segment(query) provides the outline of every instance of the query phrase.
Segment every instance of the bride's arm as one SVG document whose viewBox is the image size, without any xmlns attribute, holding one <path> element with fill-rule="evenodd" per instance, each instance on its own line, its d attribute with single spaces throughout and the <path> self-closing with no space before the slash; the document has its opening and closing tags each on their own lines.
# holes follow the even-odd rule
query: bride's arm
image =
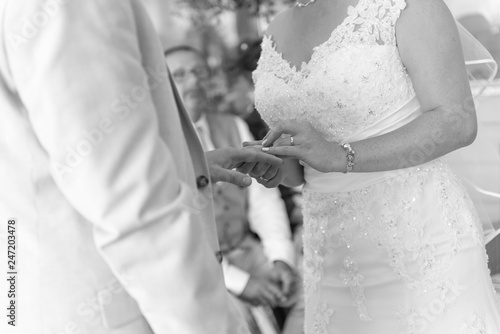
<svg viewBox="0 0 500 334">
<path fill-rule="evenodd" d="M 441 0 L 407 0 L 408 5 L 399 19 L 397 27 L 397 39 L 400 55 L 412 80 L 417 97 L 424 111 L 423 115 L 400 129 L 383 136 L 358 142 L 351 145 L 357 154 L 357 165 L 355 169 L 359 172 L 392 170 L 418 165 L 442 156 L 450 152 L 470 144 L 474 141 L 477 131 L 477 124 L 474 104 L 467 76 L 456 24 L 448 9 Z"/>
<path fill-rule="evenodd" d="M 467 76 L 456 24 L 450 12 L 441 0 L 407 0 L 407 7 L 403 12 L 397 24 L 397 43 L 402 60 L 412 80 L 417 97 L 424 113 L 412 122 L 394 131 L 378 137 L 350 143 L 355 153 L 355 164 L 353 172 L 370 172 L 400 169 L 418 165 L 440 157 L 450 152 L 470 144 L 474 141 L 477 131 L 477 122 L 474 104 Z M 317 133 L 305 124 L 284 124 L 279 129 L 275 129 L 264 145 L 270 145 L 282 132 L 294 134 L 296 143 L 301 145 L 265 149 L 269 154 L 288 155 L 303 160 L 317 170 L 325 172 L 345 172 L 347 160 L 345 151 L 337 143 L 327 142 Z"/>
</svg>

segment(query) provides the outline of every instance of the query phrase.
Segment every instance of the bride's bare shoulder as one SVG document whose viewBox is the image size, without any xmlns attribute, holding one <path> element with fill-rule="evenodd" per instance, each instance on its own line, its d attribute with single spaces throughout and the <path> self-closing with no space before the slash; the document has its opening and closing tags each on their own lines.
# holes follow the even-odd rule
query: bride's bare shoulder
<svg viewBox="0 0 500 334">
<path fill-rule="evenodd" d="M 423 19 L 427 17 L 439 17 L 442 15 L 450 15 L 449 10 L 446 4 L 443 0 L 405 0 L 406 6 L 405 10 L 403 11 L 403 15 L 414 15 Z"/>
<path fill-rule="evenodd" d="M 407 5 L 398 22 L 397 32 L 399 36 L 407 36 L 410 41 L 414 41 L 416 32 L 421 32 L 429 38 L 438 38 L 444 34 L 454 34 L 456 29 L 456 24 L 452 14 L 443 0 L 406 0 Z"/>
</svg>

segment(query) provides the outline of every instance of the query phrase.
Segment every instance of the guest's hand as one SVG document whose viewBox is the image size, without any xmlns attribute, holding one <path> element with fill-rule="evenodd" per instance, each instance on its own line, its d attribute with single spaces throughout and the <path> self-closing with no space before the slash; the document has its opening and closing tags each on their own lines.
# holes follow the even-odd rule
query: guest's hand
<svg viewBox="0 0 500 334">
<path fill-rule="evenodd" d="M 286 302 L 296 290 L 299 283 L 298 275 L 296 274 L 295 270 L 290 267 L 289 265 L 282 261 L 278 260 L 274 262 L 274 267 L 273 269 L 277 278 L 277 281 L 286 300 L 279 301 L 282 303 Z"/>
<path fill-rule="evenodd" d="M 273 275 L 268 275 L 266 276 L 251 276 L 248 281 L 247 285 L 242 293 L 239 297 L 245 301 L 253 305 L 257 306 L 262 305 L 266 305 L 272 307 L 277 306 L 282 300 L 286 300 L 285 295 L 281 291 L 279 287 L 276 283 L 277 276 Z"/>
<path fill-rule="evenodd" d="M 283 180 L 284 176 L 284 165 L 276 166 L 271 165 L 266 163 L 254 163 L 247 163 L 243 165 L 237 169 L 240 173 L 248 174 L 257 180 L 257 182 L 263 185 L 268 188 L 274 188 L 278 186 Z M 242 147 L 257 149 L 260 151 L 262 150 L 262 141 L 252 141 L 250 142 L 244 142 Z"/>
<path fill-rule="evenodd" d="M 339 172 L 344 170 L 347 163 L 346 155 L 344 149 L 337 144 L 326 140 L 323 135 L 310 124 L 305 122 L 289 121 L 285 121 L 275 128 L 269 131 L 262 143 L 264 152 L 269 153 L 284 158 L 294 158 L 299 159 L 318 171 L 326 173 L 329 172 Z"/>
<path fill-rule="evenodd" d="M 268 169 L 281 166 L 283 162 L 282 159 L 266 153 L 262 152 L 260 148 L 253 147 L 243 148 L 244 149 L 229 148 L 219 149 L 205 152 L 206 158 L 209 166 L 211 182 L 214 184 L 218 182 L 228 182 L 240 186 L 249 186 L 252 182 L 251 177 L 247 175 L 244 168 L 243 171 L 239 170 L 239 169 L 247 164 L 255 164 L 255 169 L 260 164 L 268 166 Z M 236 168 L 238 170 L 232 170 Z M 257 180 L 260 182 L 263 180 Z"/>
</svg>

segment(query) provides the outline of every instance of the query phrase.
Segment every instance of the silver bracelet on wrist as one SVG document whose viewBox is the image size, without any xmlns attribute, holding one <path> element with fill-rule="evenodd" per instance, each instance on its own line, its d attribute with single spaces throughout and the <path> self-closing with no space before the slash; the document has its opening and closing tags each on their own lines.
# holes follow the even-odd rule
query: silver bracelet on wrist
<svg viewBox="0 0 500 334">
<path fill-rule="evenodd" d="M 347 163 L 345 172 L 344 173 L 346 174 L 352 171 L 355 164 L 354 162 L 355 156 L 355 152 L 352 148 L 349 143 L 342 143 L 344 144 L 340 144 L 340 145 L 346 152 Z"/>
</svg>

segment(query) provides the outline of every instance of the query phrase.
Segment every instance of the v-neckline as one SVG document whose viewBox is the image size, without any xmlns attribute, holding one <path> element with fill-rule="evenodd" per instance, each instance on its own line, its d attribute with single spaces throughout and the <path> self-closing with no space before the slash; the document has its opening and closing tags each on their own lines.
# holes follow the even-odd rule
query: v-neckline
<svg viewBox="0 0 500 334">
<path fill-rule="evenodd" d="M 347 10 L 347 16 L 343 19 L 341 23 L 334 28 L 330 34 L 327 40 L 326 40 L 313 48 L 310 58 L 307 62 L 303 60 L 298 70 L 297 65 L 293 65 L 290 61 L 284 58 L 283 53 L 278 51 L 276 44 L 273 39 L 271 35 L 265 35 L 262 37 L 269 40 L 271 48 L 280 58 L 283 62 L 287 64 L 292 71 L 297 74 L 303 74 L 304 72 L 309 66 L 315 57 L 317 50 L 321 48 L 331 41 L 335 34 L 344 26 L 354 13 L 354 12 L 361 4 L 365 0 L 359 0 L 355 6 L 349 6 Z M 353 12 L 350 14 L 348 13 Z"/>
</svg>

